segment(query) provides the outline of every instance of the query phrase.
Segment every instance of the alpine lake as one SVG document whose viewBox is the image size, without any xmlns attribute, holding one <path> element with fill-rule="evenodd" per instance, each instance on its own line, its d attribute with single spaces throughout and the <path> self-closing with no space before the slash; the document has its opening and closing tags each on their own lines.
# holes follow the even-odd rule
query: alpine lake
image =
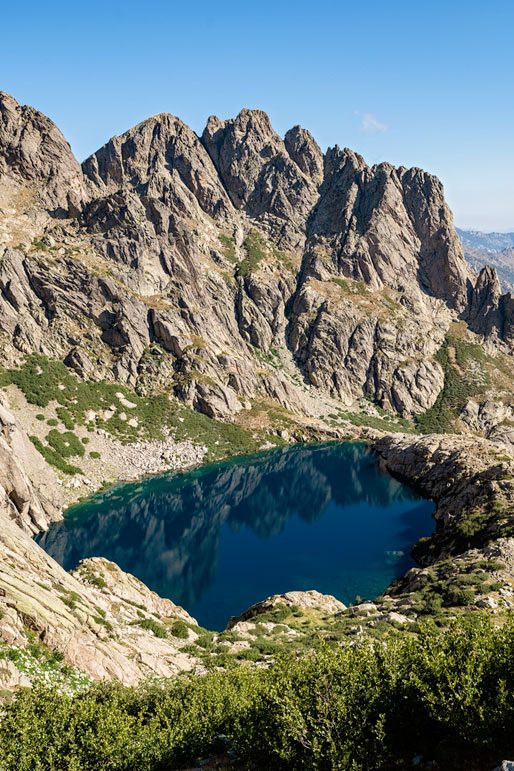
<svg viewBox="0 0 514 771">
<path fill-rule="evenodd" d="M 170 472 L 135 483 L 120 484 L 68 509 L 64 520 L 55 524 L 36 541 L 67 570 L 74 568 L 81 559 L 94 556 L 110 559 L 161 595 L 184 607 L 203 627 L 222 631 L 232 615 L 237 615 L 267 596 L 293 590 L 314 590 L 334 595 L 347 605 L 358 597 L 371 600 L 415 564 L 409 554 L 415 541 L 434 532 L 433 504 L 380 468 L 378 457 L 363 443 L 346 442 L 312 445 L 296 445 L 179 472 Z"/>
</svg>

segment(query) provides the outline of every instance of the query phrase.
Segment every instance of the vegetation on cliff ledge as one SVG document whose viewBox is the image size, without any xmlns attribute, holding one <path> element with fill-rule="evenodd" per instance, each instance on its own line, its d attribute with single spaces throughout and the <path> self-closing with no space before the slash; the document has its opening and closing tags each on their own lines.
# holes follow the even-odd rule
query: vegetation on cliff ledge
<svg viewBox="0 0 514 771">
<path fill-rule="evenodd" d="M 434 358 L 442 367 L 444 374 L 444 385 L 434 405 L 424 413 L 416 417 L 417 428 L 423 433 L 446 433 L 454 431 L 454 422 L 458 417 L 466 401 L 471 397 L 483 392 L 490 384 L 490 376 L 487 370 L 486 365 L 490 358 L 485 353 L 481 345 L 469 342 L 449 333 Z"/>
</svg>

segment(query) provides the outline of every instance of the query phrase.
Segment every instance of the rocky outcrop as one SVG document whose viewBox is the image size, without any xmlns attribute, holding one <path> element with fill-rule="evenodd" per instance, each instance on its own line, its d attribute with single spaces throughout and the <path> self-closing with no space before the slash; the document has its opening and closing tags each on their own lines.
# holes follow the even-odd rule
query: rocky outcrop
<svg viewBox="0 0 514 771">
<path fill-rule="evenodd" d="M 487 265 L 480 272 L 472 293 L 468 313 L 468 320 L 471 329 L 478 334 L 483 336 L 487 341 L 495 343 L 504 342 L 510 348 L 514 341 L 514 299 L 510 292 L 502 295 L 500 282 L 495 268 Z"/>
<path fill-rule="evenodd" d="M 6 187 L 9 183 L 28 188 L 42 205 L 58 216 L 66 214 L 77 215 L 84 202 L 84 182 L 80 167 L 64 137 L 52 121 L 32 107 L 21 106 L 8 94 L 0 91 L 0 184 Z"/>
<path fill-rule="evenodd" d="M 63 501 L 55 474 L 23 431 L 19 423 L 9 410 L 4 395 L 0 393 L 0 494 L 1 498 L 0 511 L 2 515 L 15 522 L 19 528 L 30 535 L 47 529 L 50 523 L 60 520 Z"/>
<path fill-rule="evenodd" d="M 429 435 L 415 439 L 405 436 L 386 436 L 374 445 L 388 471 L 413 484 L 425 495 L 436 502 L 436 510 L 434 515 L 437 525 L 436 534 L 425 543 L 422 550 L 416 553 L 417 558 L 429 564 L 446 556 L 461 553 L 471 545 L 482 546 L 511 532 L 514 521 L 514 511 L 512 504 L 514 493 L 513 459 L 506 452 L 505 445 L 478 438 L 436 435 Z"/>
<path fill-rule="evenodd" d="M 260 615 L 276 608 L 277 606 L 290 608 L 311 609 L 315 609 L 327 614 L 336 614 L 346 610 L 346 606 L 334 597 L 330 595 L 324 595 L 315 590 L 308 591 L 293 591 L 278 595 L 271 596 L 260 602 L 253 605 L 240 615 L 231 618 L 226 628 L 237 630 L 240 623 L 254 619 Z"/>
<path fill-rule="evenodd" d="M 342 151 L 337 146 L 326 153 L 325 175 L 319 199 L 309 224 L 309 260 L 307 269 L 313 277 L 340 276 L 363 281 L 374 289 L 389 288 L 413 292 L 421 290 L 446 301 L 459 311 L 466 307 L 468 286 L 472 276 L 465 263 L 460 242 L 454 230 L 450 211 L 445 203 L 442 187 L 438 179 L 418 169 L 397 169 L 386 162 L 370 168 L 361 156 L 347 149 Z"/>
<path fill-rule="evenodd" d="M 108 560 L 95 558 L 82 561 L 73 576 L 66 572 L 32 539 L 33 533 L 46 529 L 51 522 L 61 519 L 62 500 L 56 476 L 33 446 L 3 402 L 0 406 L 0 641 L 23 648 L 34 633 L 50 650 L 61 652 L 68 663 L 80 669 L 94 679 L 115 678 L 128 684 L 151 675 L 167 676 L 196 665 L 195 659 L 179 649 L 188 642 L 168 634 L 174 622 L 182 620 L 194 628 L 197 623 L 182 609 L 152 592 L 137 579 L 123 572 Z M 12 667 L 8 674 L 10 683 L 27 684 Z"/>
</svg>

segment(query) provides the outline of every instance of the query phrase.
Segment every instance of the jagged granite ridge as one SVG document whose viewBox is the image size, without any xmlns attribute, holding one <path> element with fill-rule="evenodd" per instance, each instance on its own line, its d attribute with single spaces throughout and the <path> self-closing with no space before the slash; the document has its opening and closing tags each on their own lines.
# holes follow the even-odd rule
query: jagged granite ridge
<svg viewBox="0 0 514 771">
<path fill-rule="evenodd" d="M 13 179 L 27 194 L 39 190 L 50 169 L 52 184 L 45 191 L 53 200 L 39 203 L 36 238 L 48 237 L 52 260 L 36 243 L 16 250 L 22 225 L 30 239 L 32 203 L 5 220 L 0 330 L 13 361 L 21 351 L 53 352 L 90 378 L 111 377 L 144 391 L 159 382 L 187 403 L 214 417 L 227 418 L 241 410 L 241 400 L 268 397 L 298 412 L 310 412 L 304 386 L 310 386 L 348 405 L 366 392 L 382 406 L 406 416 L 424 411 L 433 404 L 444 382 L 440 366 L 433 358 L 452 320 L 467 318 L 473 330 L 499 345 L 510 345 L 511 301 L 494 297 L 503 323 L 476 321 L 475 277 L 467 266 L 439 180 L 421 170 L 381 164 L 370 169 L 359 154 L 334 147 L 323 154 L 308 131 L 296 126 L 281 140 L 263 111 L 245 109 L 232 121 L 210 117 L 201 139 L 179 119 L 164 112 L 112 139 L 83 163 L 81 172 L 53 123 L 32 108 L 21 108 L 4 93 L 2 139 L 4 148 L 1 180 Z M 254 349 L 266 354 L 271 348 L 280 352 L 283 368 L 261 367 Z M 155 342 L 169 354 L 161 363 L 147 351 Z M 35 148 L 30 164 L 27 147 Z"/>
</svg>

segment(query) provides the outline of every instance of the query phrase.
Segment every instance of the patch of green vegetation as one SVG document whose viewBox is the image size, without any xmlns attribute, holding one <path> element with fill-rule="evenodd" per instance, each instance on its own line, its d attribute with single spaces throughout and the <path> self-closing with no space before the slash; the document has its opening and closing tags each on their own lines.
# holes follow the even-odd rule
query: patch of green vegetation
<svg viewBox="0 0 514 771">
<path fill-rule="evenodd" d="M 32 246 L 42 251 L 47 251 L 48 246 L 36 237 L 34 237 L 32 242 Z"/>
<path fill-rule="evenodd" d="M 76 456 L 83 457 L 85 453 L 84 447 L 80 440 L 73 432 L 69 431 L 61 433 L 57 429 L 52 429 L 48 434 L 46 438 L 48 444 L 63 458 L 75 457 Z"/>
<path fill-rule="evenodd" d="M 53 686 L 58 688 L 60 692 L 74 693 L 91 685 L 91 679 L 83 673 L 67 664 L 64 659 L 64 654 L 60 651 L 50 650 L 44 643 L 39 640 L 31 630 L 25 629 L 29 643 L 24 648 L 0 642 L 0 671 L 2 667 L 2 661 L 12 661 L 20 672 L 31 678 L 35 682 L 45 682 L 47 686 Z M 4 756 L 0 752 L 0 767 L 3 771 L 2 761 Z"/>
<path fill-rule="evenodd" d="M 295 268 L 293 262 L 291 258 L 287 253 L 280 250 L 273 245 L 272 245 L 271 249 L 274 257 L 288 270 L 294 272 Z"/>
<path fill-rule="evenodd" d="M 226 671 L 212 671 L 202 677 L 185 676 L 129 688 L 116 683 L 96 683 L 87 692 L 71 695 L 38 684 L 32 691 L 21 690 L 4 708 L 0 727 L 1 771 L 54 771 L 58 768 L 81 769 L 113 768 L 123 771 L 197 767 L 199 758 L 213 757 L 235 746 L 241 767 L 252 769 L 331 771 L 341 769 L 386 771 L 411 767 L 414 755 L 433 757 L 434 746 L 441 769 L 488 768 L 511 754 L 514 719 L 514 622 L 511 618 L 500 628 L 488 616 L 471 614 L 442 631 L 430 622 L 417 623 L 418 634 L 397 633 L 380 644 L 362 643 L 356 649 L 333 640 L 302 656 L 279 656 L 269 667 L 229 666 Z M 257 662 L 264 655 L 255 649 L 238 653 L 239 661 Z M 216 650 L 211 664 L 230 663 L 231 656 Z"/>
<path fill-rule="evenodd" d="M 44 446 L 40 440 L 35 436 L 28 436 L 36 448 L 49 464 L 66 474 L 73 475 L 79 473 L 83 473 L 79 467 L 67 463 L 60 454 L 50 447 Z"/>
<path fill-rule="evenodd" d="M 44 421 L 45 419 L 45 418 L 44 414 L 40 413 L 39 413 L 35 416 L 38 421 Z"/>
<path fill-rule="evenodd" d="M 219 239 L 223 247 L 224 256 L 232 262 L 237 264 L 238 260 L 237 255 L 235 251 L 234 238 L 230 237 L 225 234 L 220 234 Z"/>
<path fill-rule="evenodd" d="M 101 457 L 101 453 L 97 451 L 91 451 L 89 454 L 90 458 L 95 459 L 100 459 Z"/>
<path fill-rule="evenodd" d="M 69 411 L 66 407 L 60 406 L 56 408 L 56 413 L 58 417 L 64 425 L 67 430 L 71 431 L 75 428 L 75 424 L 73 419 Z"/>
<path fill-rule="evenodd" d="M 243 242 L 243 247 L 246 255 L 244 259 L 238 263 L 236 273 L 240 278 L 245 278 L 258 269 L 259 262 L 266 257 L 266 244 L 262 235 L 257 231 L 252 229 Z"/>
<path fill-rule="evenodd" d="M 486 528 L 489 524 L 491 519 L 494 514 L 499 513 L 500 509 L 491 510 L 477 508 L 469 511 L 463 510 L 454 525 L 454 529 L 457 534 L 468 543 L 475 536 Z"/>
<path fill-rule="evenodd" d="M 494 559 L 488 560 L 480 560 L 475 563 L 475 566 L 479 569 L 485 570 L 490 572 L 494 572 L 506 569 L 506 565 Z"/>
<path fill-rule="evenodd" d="M 156 637 L 161 638 L 167 637 L 167 633 L 165 628 L 160 624 L 153 619 L 149 618 L 145 618 L 133 623 L 135 623 L 144 629 L 152 631 Z"/>
<path fill-rule="evenodd" d="M 80 599 L 78 594 L 74 592 L 66 592 L 61 598 L 62 602 L 66 605 L 72 610 L 76 608 L 77 602 Z"/>
<path fill-rule="evenodd" d="M 189 630 L 187 625 L 183 620 L 178 620 L 173 623 L 170 631 L 172 635 L 180 639 L 188 639 L 189 635 Z"/>
<path fill-rule="evenodd" d="M 362 281 L 357 281 L 350 279 L 332 278 L 331 281 L 337 285 L 347 294 L 354 294 L 363 295 L 367 294 L 369 290 L 366 284 Z"/>
<path fill-rule="evenodd" d="M 66 417 L 79 426 L 84 426 L 88 411 L 102 412 L 119 403 L 116 393 L 121 392 L 125 398 L 136 406 L 129 413 L 138 419 L 137 428 L 120 419 L 119 410 L 108 420 L 97 417 L 95 426 L 105 430 L 124 441 L 135 441 L 142 438 L 150 440 L 164 438 L 163 429 L 168 427 L 175 435 L 178 442 L 190 439 L 193 443 L 208 446 L 207 460 L 211 461 L 238 454 L 256 452 L 263 441 L 262 437 L 254 437 L 238 425 L 219 422 L 189 408 L 163 394 L 142 398 L 122 385 L 103 382 L 80 381 L 62 362 L 51 360 L 46 357 L 35 354 L 29 356 L 19 369 L 0 370 L 0 387 L 16 384 L 30 403 L 45 407 L 54 400 L 67 410 Z M 41 440 L 35 438 L 34 444 L 48 462 L 66 473 L 79 473 L 79 468 L 68 466 L 55 448 L 43 446 Z"/>
<path fill-rule="evenodd" d="M 112 624 L 101 615 L 97 615 L 99 616 L 93 616 L 93 621 L 97 624 L 102 626 L 112 633 L 113 629 L 113 628 Z"/>
<path fill-rule="evenodd" d="M 433 407 L 417 417 L 416 422 L 418 429 L 423 433 L 448 433 L 453 431 L 453 424 L 468 399 L 482 392 L 490 383 L 490 379 L 484 365 L 489 359 L 480 345 L 468 342 L 449 334 L 434 358 L 442 366 L 444 374 L 444 385 Z M 456 367 L 452 362 L 449 351 L 453 352 Z"/>
<path fill-rule="evenodd" d="M 391 415 L 389 419 L 350 412 L 340 412 L 339 414 L 342 419 L 350 422 L 354 425 L 375 428 L 387 432 L 397 432 L 416 433 L 410 422 L 404 418 L 395 418 Z"/>
<path fill-rule="evenodd" d="M 279 351 L 276 348 L 270 347 L 268 351 L 264 351 L 254 346 L 253 349 L 255 355 L 258 360 L 263 363 L 276 369 L 285 369 L 280 361 Z"/>
<path fill-rule="evenodd" d="M 108 586 L 107 582 L 100 576 L 93 575 L 88 579 L 90 583 L 100 589 L 105 588 Z"/>
<path fill-rule="evenodd" d="M 89 567 L 84 565 L 80 565 L 79 567 L 71 571 L 72 574 L 77 573 L 80 577 L 84 579 L 89 583 L 101 589 L 107 587 L 108 585 L 104 579 L 102 573 L 98 576 L 91 571 Z M 129 602 L 128 600 L 124 600 L 125 602 Z"/>
<path fill-rule="evenodd" d="M 54 418 L 51 418 L 47 420 L 47 424 L 51 426 L 57 426 L 59 425 L 59 421 L 58 420 Z"/>
</svg>

